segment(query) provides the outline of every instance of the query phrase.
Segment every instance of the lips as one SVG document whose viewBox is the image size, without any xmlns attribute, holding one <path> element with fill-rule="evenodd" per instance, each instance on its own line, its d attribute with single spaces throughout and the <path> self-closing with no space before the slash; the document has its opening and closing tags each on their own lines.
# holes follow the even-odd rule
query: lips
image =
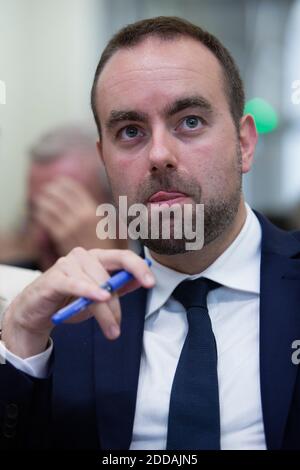
<svg viewBox="0 0 300 470">
<path fill-rule="evenodd" d="M 148 202 L 153 203 L 159 204 L 160 203 L 172 203 L 179 202 L 180 199 L 185 198 L 188 196 L 184 193 L 171 191 L 160 191 L 155 193 L 149 198 Z"/>
</svg>

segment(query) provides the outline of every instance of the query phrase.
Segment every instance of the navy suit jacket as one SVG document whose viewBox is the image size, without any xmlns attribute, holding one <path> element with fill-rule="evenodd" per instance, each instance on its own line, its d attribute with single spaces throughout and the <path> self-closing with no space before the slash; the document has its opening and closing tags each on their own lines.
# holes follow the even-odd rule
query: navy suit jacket
<svg viewBox="0 0 300 470">
<path fill-rule="evenodd" d="M 55 345 L 51 372 L 46 380 L 33 379 L 8 364 L 0 366 L 0 448 L 103 449 L 128 449 L 131 442 L 134 419 L 143 334 L 144 318 L 147 291 L 142 288 L 121 298 L 122 312 L 122 334 L 116 341 L 110 341 L 106 339 L 93 319 L 77 325 L 63 325 L 55 329 L 53 336 Z M 292 342 L 300 338 L 300 232 L 288 233 L 276 228 L 262 216 L 257 214 L 262 228 L 260 319 L 260 372 L 262 407 L 267 449 L 300 449 L 300 381 L 299 366 L 292 363 Z"/>
</svg>

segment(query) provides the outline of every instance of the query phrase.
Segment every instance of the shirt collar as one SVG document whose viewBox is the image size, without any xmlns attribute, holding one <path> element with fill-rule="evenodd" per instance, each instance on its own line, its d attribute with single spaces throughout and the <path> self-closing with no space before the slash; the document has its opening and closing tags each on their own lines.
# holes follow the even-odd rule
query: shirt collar
<svg viewBox="0 0 300 470">
<path fill-rule="evenodd" d="M 217 282 L 228 288 L 254 293 L 258 295 L 260 291 L 260 263 L 261 241 L 262 236 L 260 223 L 250 207 L 246 203 L 247 216 L 244 224 L 241 230 L 235 239 L 231 244 L 207 269 L 200 273 L 193 275 L 178 272 L 159 263 L 153 259 L 147 247 L 145 247 L 145 256 L 151 260 L 152 264 L 151 268 L 156 280 L 155 286 L 149 293 L 148 297 L 146 318 L 161 307 L 171 295 L 176 286 L 185 279 L 195 279 L 201 276 L 208 278 Z"/>
</svg>

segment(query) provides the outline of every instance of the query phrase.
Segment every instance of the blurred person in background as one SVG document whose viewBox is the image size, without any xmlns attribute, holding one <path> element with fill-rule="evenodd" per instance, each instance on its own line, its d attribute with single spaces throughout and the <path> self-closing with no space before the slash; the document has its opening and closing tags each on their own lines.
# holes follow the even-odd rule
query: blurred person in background
<svg viewBox="0 0 300 470">
<path fill-rule="evenodd" d="M 65 255 L 75 247 L 80 246 L 87 249 L 94 248 L 127 248 L 127 240 L 98 239 L 96 232 L 96 228 L 99 218 L 96 214 L 96 209 L 99 204 L 113 201 L 103 165 L 98 157 L 95 143 L 96 139 L 91 130 L 75 125 L 65 125 L 57 128 L 43 135 L 33 146 L 30 151 L 31 164 L 29 169 L 27 191 L 27 215 L 26 224 L 21 235 L 10 241 L 3 239 L 2 244 L 2 262 L 32 269 L 46 270 L 61 256 Z"/>
<path fill-rule="evenodd" d="M 112 38 L 103 52 L 96 71 L 92 92 L 92 105 L 99 132 L 98 148 L 107 170 L 116 201 L 118 195 L 126 195 L 131 203 L 143 203 L 151 208 L 163 201 L 205 205 L 204 247 L 190 253 L 184 244 L 185 239 L 150 237 L 143 241 L 146 256 L 152 260 L 151 271 L 143 260 L 128 250 L 74 250 L 36 280 L 5 311 L 0 349 L 7 362 L 0 370 L 0 429 L 0 449 L 136 450 L 299 449 L 300 423 L 300 378 L 297 345 L 300 334 L 299 310 L 300 300 L 300 232 L 293 234 L 279 230 L 245 203 L 242 188 L 242 178 L 251 168 L 257 140 L 255 124 L 251 114 L 243 115 L 245 100 L 243 83 L 230 53 L 213 35 L 180 18 L 158 17 L 127 25 Z M 96 303 L 74 318 L 74 325 L 61 325 L 53 330 L 52 316 L 71 296 L 91 298 Z M 99 288 L 99 279 L 106 280 L 115 269 L 127 269 L 136 279 L 119 292 L 120 298 Z"/>
</svg>

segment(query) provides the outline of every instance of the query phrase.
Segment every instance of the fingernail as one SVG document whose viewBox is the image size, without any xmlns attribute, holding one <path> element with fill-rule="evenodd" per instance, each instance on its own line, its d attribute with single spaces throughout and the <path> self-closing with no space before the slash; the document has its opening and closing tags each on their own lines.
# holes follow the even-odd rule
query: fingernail
<svg viewBox="0 0 300 470">
<path fill-rule="evenodd" d="M 120 330 L 118 326 L 116 325 L 112 325 L 109 327 L 108 334 L 109 332 L 109 337 L 113 339 L 117 338 L 120 334 Z"/>
<path fill-rule="evenodd" d="M 151 285 L 153 285 L 155 281 L 154 277 L 152 277 L 154 276 L 148 273 L 146 273 L 144 277 L 144 282 L 145 280 L 146 284 Z"/>
</svg>

